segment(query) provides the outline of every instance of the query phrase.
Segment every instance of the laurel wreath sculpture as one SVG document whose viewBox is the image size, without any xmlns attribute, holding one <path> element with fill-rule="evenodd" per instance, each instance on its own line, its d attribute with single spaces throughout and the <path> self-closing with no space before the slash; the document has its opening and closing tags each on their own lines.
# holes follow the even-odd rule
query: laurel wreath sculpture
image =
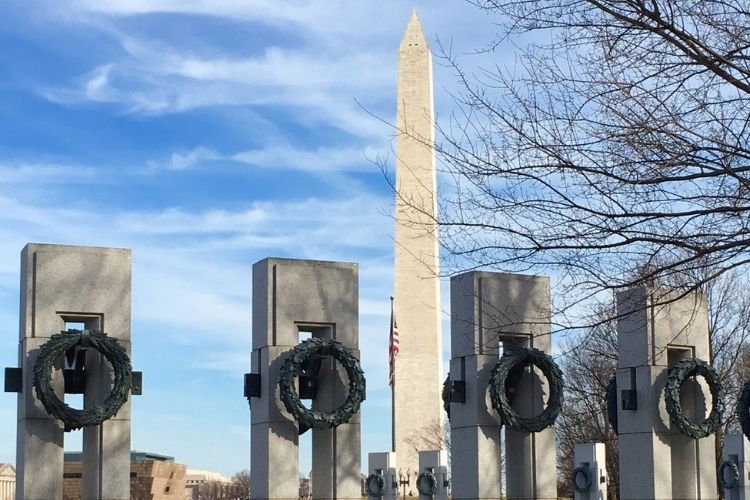
<svg viewBox="0 0 750 500">
<path fill-rule="evenodd" d="M 62 421 L 66 432 L 84 427 L 98 425 L 115 415 L 127 400 L 131 387 L 132 370 L 130 360 L 124 348 L 115 340 L 98 331 L 67 330 L 54 335 L 42 345 L 33 370 L 33 385 L 37 395 L 48 414 Z M 104 355 L 111 365 L 114 373 L 114 382 L 109 396 L 102 402 L 89 409 L 81 410 L 72 408 L 59 399 L 52 388 L 52 373 L 57 359 L 69 349 L 80 345 L 85 348 L 92 348 Z"/>
<path fill-rule="evenodd" d="M 380 498 L 383 494 L 385 486 L 385 481 L 383 476 L 379 474 L 372 473 L 367 477 L 366 482 L 366 489 L 369 497 L 373 497 Z"/>
<path fill-rule="evenodd" d="M 617 383 L 616 376 L 613 376 L 610 380 L 606 388 L 605 398 L 606 404 L 607 418 L 615 434 L 619 434 L 618 427 L 617 400 Z"/>
<path fill-rule="evenodd" d="M 489 386 L 492 405 L 500 415 L 502 425 L 506 425 L 516 431 L 529 433 L 538 432 L 554 424 L 557 417 L 560 413 L 563 401 L 563 391 L 564 385 L 562 372 L 550 356 L 534 348 L 520 348 L 505 352 L 493 370 L 490 379 Z M 522 417 L 513 410 L 506 390 L 506 383 L 511 372 L 516 368 L 533 365 L 540 369 L 549 382 L 550 391 L 547 405 L 541 414 L 531 417 Z"/>
<path fill-rule="evenodd" d="M 434 495 L 437 490 L 438 485 L 438 481 L 436 477 L 431 471 L 426 471 L 419 474 L 417 478 L 416 484 L 418 491 L 422 495 L 430 496 Z"/>
<path fill-rule="evenodd" d="M 580 493 L 584 493 L 590 491 L 592 484 L 592 480 L 589 469 L 584 467 L 577 467 L 573 472 L 571 478 L 573 486 L 576 491 Z M 579 483 L 579 479 L 582 479 L 582 484 Z"/>
<path fill-rule="evenodd" d="M 447 416 L 448 420 L 450 420 L 450 394 L 451 390 L 450 381 L 450 376 L 448 375 L 443 383 L 442 388 L 442 392 L 441 394 L 442 398 L 443 408 Z"/>
<path fill-rule="evenodd" d="M 664 393 L 666 408 L 671 420 L 680 430 L 684 434 L 697 439 L 704 438 L 716 431 L 720 426 L 724 408 L 725 392 L 715 370 L 706 362 L 697 358 L 688 358 L 680 361 L 671 368 L 668 375 Z M 700 424 L 690 422 L 684 415 L 680 399 L 680 389 L 689 376 L 703 376 L 708 384 L 712 399 L 712 407 L 709 416 Z"/>
<path fill-rule="evenodd" d="M 738 465 L 734 461 L 728 460 L 724 460 L 721 464 L 718 470 L 719 483 L 723 489 L 734 489 L 739 483 L 740 475 Z M 730 473 L 729 479 L 724 475 L 728 468 Z"/>
<path fill-rule="evenodd" d="M 750 440 L 750 382 L 746 382 L 743 386 L 740 396 L 737 403 L 737 412 L 743 433 Z"/>
<path fill-rule="evenodd" d="M 333 339 L 309 338 L 296 346 L 291 350 L 281 366 L 279 383 L 281 399 L 287 411 L 293 415 L 302 428 L 329 429 L 348 422 L 358 411 L 365 394 L 365 380 L 364 373 L 357 358 L 353 356 L 347 347 Z M 306 365 L 315 358 L 331 356 L 345 368 L 348 379 L 348 393 L 345 402 L 332 412 L 326 413 L 305 408 L 295 387 L 296 378 L 304 371 Z"/>
</svg>

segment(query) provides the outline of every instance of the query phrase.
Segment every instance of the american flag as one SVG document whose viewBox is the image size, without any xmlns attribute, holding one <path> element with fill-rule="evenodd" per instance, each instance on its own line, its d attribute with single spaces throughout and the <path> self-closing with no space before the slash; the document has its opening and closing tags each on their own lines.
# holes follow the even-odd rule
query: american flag
<svg viewBox="0 0 750 500">
<path fill-rule="evenodd" d="M 399 351 L 399 335 L 393 307 L 393 298 L 391 298 L 391 326 L 390 331 L 389 354 L 389 384 L 391 387 L 395 387 L 395 359 Z"/>
</svg>

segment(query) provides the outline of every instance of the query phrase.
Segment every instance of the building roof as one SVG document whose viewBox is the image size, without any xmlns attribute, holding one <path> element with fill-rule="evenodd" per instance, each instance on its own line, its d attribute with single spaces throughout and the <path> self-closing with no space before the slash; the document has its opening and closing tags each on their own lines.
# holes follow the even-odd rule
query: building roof
<svg viewBox="0 0 750 500">
<path fill-rule="evenodd" d="M 174 463 L 174 457 L 150 452 L 145 452 L 133 450 L 131 453 L 131 461 L 153 461 Z M 78 462 L 82 461 L 82 452 L 78 451 L 73 452 L 65 452 L 64 457 L 64 461 L 69 462 Z"/>
<path fill-rule="evenodd" d="M 185 476 L 185 480 L 188 481 L 205 482 L 210 481 L 231 483 L 231 479 L 226 477 L 221 474 L 216 472 L 203 470 L 187 469 Z"/>
<path fill-rule="evenodd" d="M 0 476 L 9 477 L 15 477 L 16 475 L 15 469 L 11 464 L 5 463 L 0 463 Z"/>
</svg>

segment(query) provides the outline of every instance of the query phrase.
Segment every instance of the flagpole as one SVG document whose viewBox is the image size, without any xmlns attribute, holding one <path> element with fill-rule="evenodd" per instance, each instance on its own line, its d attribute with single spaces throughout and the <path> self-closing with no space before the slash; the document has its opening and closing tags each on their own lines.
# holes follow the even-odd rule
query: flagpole
<svg viewBox="0 0 750 500">
<path fill-rule="evenodd" d="M 395 358 L 393 362 L 394 378 L 393 382 L 391 385 L 391 398 L 392 406 L 391 410 L 392 424 L 392 452 L 396 452 L 395 424 Z M 391 303 L 391 319 L 390 330 L 389 349 L 393 350 L 393 335 L 394 313 L 394 297 L 392 296 L 390 297 Z M 392 356 L 392 352 L 390 355 Z"/>
</svg>

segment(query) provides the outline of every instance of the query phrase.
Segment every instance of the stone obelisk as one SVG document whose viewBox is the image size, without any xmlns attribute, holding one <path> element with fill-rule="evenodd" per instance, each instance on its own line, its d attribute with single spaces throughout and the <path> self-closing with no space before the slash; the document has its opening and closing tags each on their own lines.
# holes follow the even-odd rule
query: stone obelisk
<svg viewBox="0 0 750 500">
<path fill-rule="evenodd" d="M 399 49 L 396 158 L 395 275 L 394 308 L 401 348 L 395 362 L 394 414 L 395 449 L 399 468 L 418 473 L 418 450 L 433 449 L 443 433 L 441 400 L 442 364 L 438 246 L 436 216 L 436 177 L 434 147 L 434 127 L 432 65 L 431 54 L 415 10 L 411 16 Z"/>
</svg>

